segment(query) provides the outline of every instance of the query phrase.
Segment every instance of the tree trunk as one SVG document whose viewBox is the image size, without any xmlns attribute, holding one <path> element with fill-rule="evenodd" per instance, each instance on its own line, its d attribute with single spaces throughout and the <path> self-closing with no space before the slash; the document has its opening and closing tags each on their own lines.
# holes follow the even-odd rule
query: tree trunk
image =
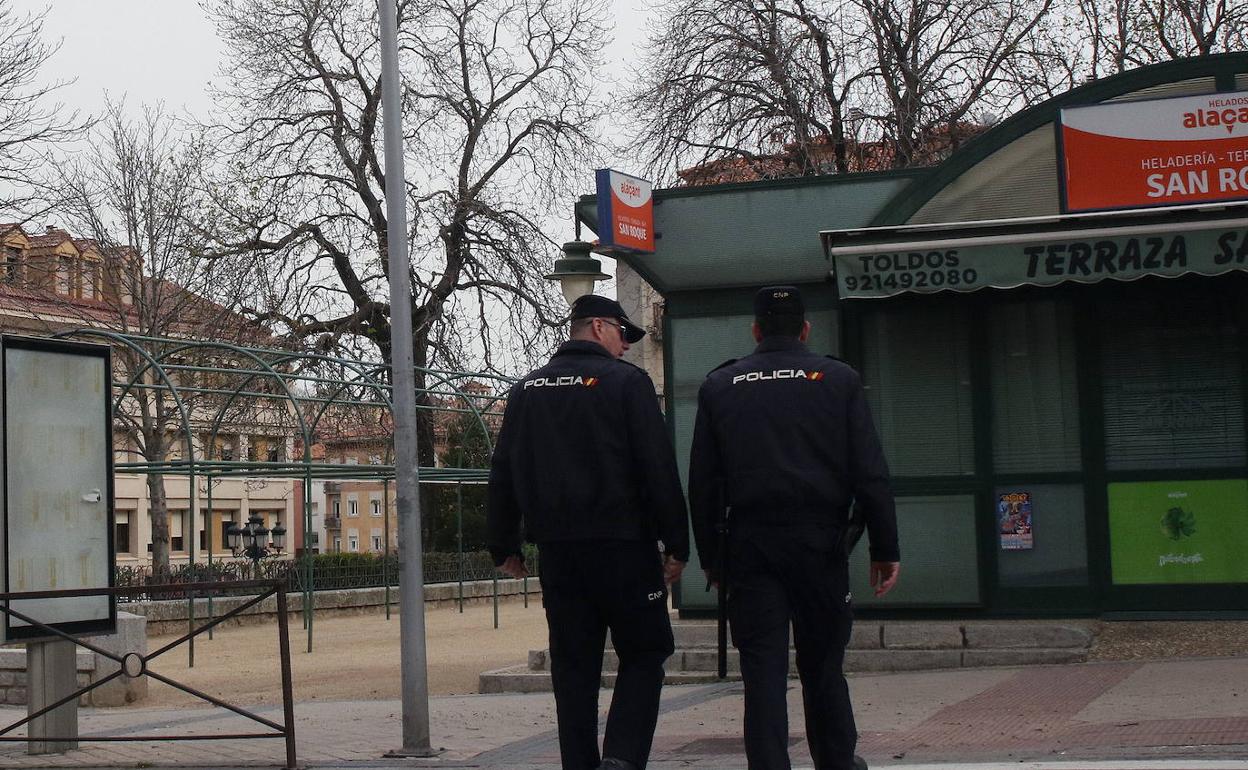
<svg viewBox="0 0 1248 770">
<path fill-rule="evenodd" d="M 167 578 L 169 571 L 170 543 L 170 533 L 167 500 L 163 480 L 163 474 L 153 473 L 147 476 L 151 525 L 152 550 L 151 555 L 153 576 L 159 576 L 159 581 L 164 582 Z"/>
</svg>

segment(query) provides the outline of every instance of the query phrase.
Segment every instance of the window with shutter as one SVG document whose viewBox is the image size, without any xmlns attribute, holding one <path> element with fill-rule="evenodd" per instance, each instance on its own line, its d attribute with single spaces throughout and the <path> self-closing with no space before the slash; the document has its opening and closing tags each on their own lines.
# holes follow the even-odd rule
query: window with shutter
<svg viewBox="0 0 1248 770">
<path fill-rule="evenodd" d="M 993 466 L 996 473 L 1060 472 L 1080 470 L 1080 424 L 1073 312 L 1068 300 L 1045 300 L 995 304 L 989 311 L 989 320 L 993 445 Z"/>
<path fill-rule="evenodd" d="M 862 328 L 863 358 L 862 376 L 872 412 L 893 476 L 969 475 L 974 473 L 974 450 L 967 310 L 958 303 L 912 303 L 864 315 Z"/>
<path fill-rule="evenodd" d="M 1188 287 L 1163 286 L 1098 306 L 1102 343 L 1102 383 L 1104 410 L 1106 462 L 1109 470 L 1132 470 L 1236 467 L 1245 464 L 1244 395 L 1239 322 L 1230 298 Z"/>
</svg>

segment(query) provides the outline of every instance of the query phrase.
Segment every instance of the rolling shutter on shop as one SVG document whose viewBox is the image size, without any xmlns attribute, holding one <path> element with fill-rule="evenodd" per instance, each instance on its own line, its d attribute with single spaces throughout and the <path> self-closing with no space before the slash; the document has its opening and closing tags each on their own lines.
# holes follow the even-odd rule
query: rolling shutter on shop
<svg viewBox="0 0 1248 770">
<path fill-rule="evenodd" d="M 993 466 L 996 473 L 1061 472 L 1078 470 L 1080 466 L 1080 428 L 1073 317 L 1069 302 L 1060 299 L 996 304 L 989 311 L 993 446 Z"/>
<path fill-rule="evenodd" d="M 1173 292 L 1157 291 L 1146 297 L 1103 303 L 1099 307 L 1102 345 L 1103 389 L 1107 467 L 1111 470 L 1125 470 L 1213 468 L 1244 465 L 1245 457 L 1242 354 L 1239 340 L 1241 332 L 1232 303 L 1224 296 L 1188 289 Z"/>
<path fill-rule="evenodd" d="M 964 307 L 948 302 L 919 304 L 866 314 L 863 319 L 863 378 L 871 408 L 893 476 L 958 476 L 974 474 L 973 416 L 966 313 Z"/>
</svg>

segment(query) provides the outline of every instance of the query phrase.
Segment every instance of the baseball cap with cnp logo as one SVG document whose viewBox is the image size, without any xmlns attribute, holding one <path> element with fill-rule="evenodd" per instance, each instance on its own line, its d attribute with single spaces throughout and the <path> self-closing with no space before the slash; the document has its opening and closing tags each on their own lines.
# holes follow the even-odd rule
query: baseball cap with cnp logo
<svg viewBox="0 0 1248 770">
<path fill-rule="evenodd" d="M 642 339 L 646 333 L 642 328 L 631 322 L 617 301 L 597 295 L 587 294 L 576 299 L 571 306 L 571 320 L 587 318 L 601 318 L 614 319 L 621 324 L 625 340 L 630 344 L 634 344 Z"/>
<path fill-rule="evenodd" d="M 755 294 L 754 307 L 755 316 L 759 318 L 779 316 L 789 316 L 804 317 L 804 304 L 801 294 L 795 286 L 769 286 L 761 289 Z"/>
</svg>

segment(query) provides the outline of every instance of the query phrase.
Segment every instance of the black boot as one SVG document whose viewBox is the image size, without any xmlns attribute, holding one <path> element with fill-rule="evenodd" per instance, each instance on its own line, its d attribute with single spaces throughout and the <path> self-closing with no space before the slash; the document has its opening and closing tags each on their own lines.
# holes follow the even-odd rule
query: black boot
<svg viewBox="0 0 1248 770">
<path fill-rule="evenodd" d="M 868 766 L 866 762 L 858 755 L 854 755 L 853 760 L 854 770 L 868 770 Z"/>
<path fill-rule="evenodd" d="M 636 766 L 632 763 L 627 761 L 615 758 L 608 757 L 603 759 L 601 763 L 598 767 L 598 770 L 637 770 Z"/>
</svg>

